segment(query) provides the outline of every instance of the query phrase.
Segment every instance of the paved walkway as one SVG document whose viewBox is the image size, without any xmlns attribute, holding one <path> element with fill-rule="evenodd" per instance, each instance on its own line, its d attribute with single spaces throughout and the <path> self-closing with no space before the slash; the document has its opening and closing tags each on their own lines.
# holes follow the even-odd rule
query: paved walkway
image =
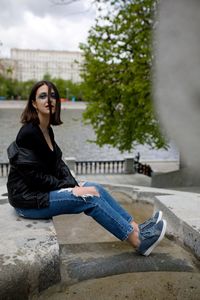
<svg viewBox="0 0 200 300">
<path fill-rule="evenodd" d="M 4 100 L 0 101 L 0 109 L 23 109 L 25 106 L 27 102 L 28 101 L 16 100 Z M 64 109 L 85 109 L 86 105 L 86 103 L 84 102 L 78 102 L 66 101 L 61 103 L 61 108 Z"/>
</svg>

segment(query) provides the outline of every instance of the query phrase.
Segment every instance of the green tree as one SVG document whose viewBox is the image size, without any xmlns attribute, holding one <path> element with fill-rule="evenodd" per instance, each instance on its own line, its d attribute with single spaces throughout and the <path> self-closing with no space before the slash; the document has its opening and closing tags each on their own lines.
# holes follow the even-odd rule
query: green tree
<svg viewBox="0 0 200 300">
<path fill-rule="evenodd" d="M 61 98 L 67 98 L 72 99 L 72 97 L 74 97 L 79 100 L 83 100 L 82 97 L 82 84 L 80 83 L 75 83 L 70 80 L 65 80 L 61 78 L 53 78 L 49 75 L 45 75 L 44 78 L 45 79 L 49 80 L 55 82 L 53 83 L 57 86 Z"/>
<path fill-rule="evenodd" d="M 23 82 L 17 81 L 19 80 L 10 79 L 1 75 L 0 76 L 0 96 L 2 96 L 8 99 L 18 99 L 27 100 L 33 85 L 37 82 L 34 79 Z M 70 80 L 66 80 L 59 78 L 53 78 L 48 74 L 47 74 L 42 78 L 48 80 L 53 81 L 58 88 L 61 98 L 66 98 L 66 90 L 68 87 L 68 92 L 70 100 L 73 96 L 78 100 L 83 100 L 83 92 L 82 83 L 74 83 Z"/>
<path fill-rule="evenodd" d="M 34 85 L 36 81 L 33 79 L 31 80 L 30 80 L 23 82 L 18 82 L 18 92 L 20 95 L 21 99 L 26 100 L 28 99 L 29 95 L 33 85 Z"/>
<path fill-rule="evenodd" d="M 7 97 L 8 93 L 8 87 L 6 79 L 1 75 L 0 76 L 0 96 L 5 97 Z"/>
<path fill-rule="evenodd" d="M 96 142 L 100 147 L 107 143 L 117 148 L 122 151 L 131 150 L 137 144 L 147 144 L 155 148 L 161 148 L 167 145 L 160 132 L 158 120 L 157 121 L 153 110 L 151 89 L 152 83 L 151 77 L 152 59 L 152 29 L 154 25 L 154 13 L 156 10 L 157 0 L 95 0 L 99 8 L 99 15 L 94 26 L 90 30 L 87 43 L 81 45 L 85 58 L 85 62 L 82 75 L 85 83 L 84 91 L 88 104 L 87 108 L 84 114 L 85 121 L 91 123 L 96 133 Z"/>
</svg>

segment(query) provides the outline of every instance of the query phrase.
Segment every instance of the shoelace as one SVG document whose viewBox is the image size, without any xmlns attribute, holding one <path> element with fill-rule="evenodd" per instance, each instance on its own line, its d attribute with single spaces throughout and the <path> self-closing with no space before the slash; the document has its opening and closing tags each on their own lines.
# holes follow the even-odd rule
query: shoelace
<svg viewBox="0 0 200 300">
<path fill-rule="evenodd" d="M 141 224 L 139 224 L 143 226 L 141 227 L 145 227 L 152 223 L 154 223 L 154 218 L 150 218 L 152 219 L 147 220 Z"/>
<path fill-rule="evenodd" d="M 150 237 L 158 235 L 158 230 L 156 229 L 148 229 L 146 230 L 141 232 L 140 230 L 140 237 L 143 239 L 141 240 L 145 239 L 150 238 Z"/>
</svg>

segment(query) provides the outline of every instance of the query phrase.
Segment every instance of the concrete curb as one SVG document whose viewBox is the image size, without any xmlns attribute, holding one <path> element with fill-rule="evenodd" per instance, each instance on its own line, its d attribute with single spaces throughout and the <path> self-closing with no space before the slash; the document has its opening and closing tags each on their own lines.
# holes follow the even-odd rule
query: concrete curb
<svg viewBox="0 0 200 300">
<path fill-rule="evenodd" d="M 2 100 L 4 101 L 0 101 L 0 108 L 3 109 L 24 109 L 25 105 L 26 105 L 27 101 L 23 100 Z M 79 109 L 84 110 L 86 108 L 87 104 L 87 102 L 83 102 L 79 101 L 76 102 L 68 101 L 66 102 L 61 102 L 61 109 Z"/>
</svg>

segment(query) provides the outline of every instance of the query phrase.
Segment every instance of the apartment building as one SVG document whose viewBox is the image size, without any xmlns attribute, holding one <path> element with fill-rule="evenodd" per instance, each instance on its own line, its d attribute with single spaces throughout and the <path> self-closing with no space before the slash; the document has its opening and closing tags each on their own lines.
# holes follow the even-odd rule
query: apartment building
<svg viewBox="0 0 200 300">
<path fill-rule="evenodd" d="M 12 66 L 13 70 L 12 77 L 20 81 L 26 81 L 32 79 L 37 80 L 41 80 L 45 74 L 49 74 L 52 77 L 61 78 L 66 80 L 70 80 L 76 83 L 81 81 L 80 72 L 81 68 L 83 64 L 83 56 L 81 52 L 77 51 L 62 51 L 40 50 L 22 49 L 12 48 L 11 51 L 10 65 Z"/>
<path fill-rule="evenodd" d="M 16 61 L 14 61 L 9 58 L 0 58 L 0 74 L 4 76 L 5 77 L 12 78 L 10 79 L 15 79 L 17 75 L 16 73 L 17 67 L 16 63 L 14 62 Z"/>
</svg>

